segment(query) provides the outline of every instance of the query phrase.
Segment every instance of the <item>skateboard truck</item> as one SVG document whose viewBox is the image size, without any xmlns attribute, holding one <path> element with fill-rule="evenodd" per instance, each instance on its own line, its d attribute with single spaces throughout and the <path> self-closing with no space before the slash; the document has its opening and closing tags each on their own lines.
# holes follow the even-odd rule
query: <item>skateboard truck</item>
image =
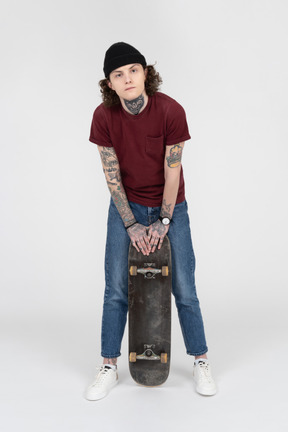
<svg viewBox="0 0 288 432">
<path fill-rule="evenodd" d="M 137 266 L 130 266 L 130 275 L 133 276 L 137 276 L 138 273 L 143 274 L 145 279 L 155 279 L 155 275 L 158 274 L 162 274 L 162 276 L 168 276 L 169 273 L 168 266 L 164 266 L 163 265 L 161 269 L 159 269 L 152 267 L 154 263 L 145 263 L 144 265 L 148 266 L 147 267 L 141 268 L 137 268 Z"/>
<path fill-rule="evenodd" d="M 155 348 L 155 345 L 146 345 L 145 343 L 144 348 L 144 352 L 138 356 L 136 352 L 131 352 L 129 357 L 129 361 L 132 362 L 136 362 L 136 360 L 152 360 L 161 361 L 161 363 L 167 363 L 167 353 L 161 353 L 161 356 L 158 356 L 158 355 L 154 353 L 153 348 Z"/>
</svg>

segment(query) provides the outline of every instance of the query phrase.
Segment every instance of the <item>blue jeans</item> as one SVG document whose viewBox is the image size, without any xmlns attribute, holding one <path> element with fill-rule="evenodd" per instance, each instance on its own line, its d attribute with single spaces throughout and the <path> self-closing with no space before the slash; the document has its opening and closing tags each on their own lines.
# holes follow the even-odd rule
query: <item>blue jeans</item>
<svg viewBox="0 0 288 432">
<path fill-rule="evenodd" d="M 168 233 L 171 246 L 172 264 L 172 292 L 175 298 L 178 314 L 187 354 L 195 356 L 205 354 L 208 350 L 206 343 L 203 322 L 199 302 L 196 291 L 194 274 L 195 270 L 195 259 L 191 237 L 187 201 L 175 205 L 173 216 Z M 128 304 L 128 252 L 130 240 L 116 206 L 111 198 L 108 217 L 107 236 L 105 260 L 105 276 L 106 284 L 104 298 L 102 325 L 102 341 L 101 353 L 102 357 L 113 358 L 121 355 L 120 349 L 127 318 Z M 162 207 L 147 207 L 133 202 L 129 202 L 132 211 L 137 221 L 147 227 L 158 219 Z"/>
</svg>

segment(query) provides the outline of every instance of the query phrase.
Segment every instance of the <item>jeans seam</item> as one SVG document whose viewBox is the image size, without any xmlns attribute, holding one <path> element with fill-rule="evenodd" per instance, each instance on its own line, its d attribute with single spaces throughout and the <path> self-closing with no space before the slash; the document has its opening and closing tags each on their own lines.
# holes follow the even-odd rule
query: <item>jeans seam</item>
<svg viewBox="0 0 288 432">
<path fill-rule="evenodd" d="M 105 260 L 105 273 L 106 279 L 105 281 L 106 283 L 104 297 L 104 303 L 107 300 L 109 293 L 110 290 L 109 271 L 107 252 L 108 246 L 106 243 Z"/>
</svg>

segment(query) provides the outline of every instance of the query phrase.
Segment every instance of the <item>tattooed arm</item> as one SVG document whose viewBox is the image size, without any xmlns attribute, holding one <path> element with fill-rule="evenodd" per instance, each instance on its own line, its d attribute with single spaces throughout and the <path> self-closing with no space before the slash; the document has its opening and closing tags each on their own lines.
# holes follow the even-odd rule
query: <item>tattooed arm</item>
<svg viewBox="0 0 288 432">
<path fill-rule="evenodd" d="M 113 147 L 106 147 L 98 146 L 98 148 L 101 158 L 103 170 L 105 175 L 108 187 L 115 205 L 123 221 L 125 228 L 126 228 L 133 224 L 127 231 L 133 245 L 139 253 L 140 250 L 144 255 L 148 255 L 151 250 L 147 233 L 147 228 L 137 222 L 130 207 L 125 190 L 122 183 L 119 162 L 115 151 Z"/>
<path fill-rule="evenodd" d="M 166 151 L 164 169 L 165 179 L 165 183 L 163 197 L 162 206 L 160 216 L 172 218 L 173 213 L 178 192 L 180 179 L 181 167 L 182 154 L 184 146 L 184 142 L 171 146 L 167 146 Z"/>
<path fill-rule="evenodd" d="M 136 220 L 130 208 L 124 188 L 122 184 L 119 162 L 117 156 L 113 147 L 104 147 L 98 146 L 98 148 L 101 158 L 103 170 L 106 178 L 107 184 L 113 200 L 116 206 L 123 221 L 125 228 L 137 221 Z"/>
<path fill-rule="evenodd" d="M 184 142 L 170 146 L 166 146 L 166 151 L 164 165 L 165 182 L 160 216 L 172 219 L 172 217 L 178 193 L 180 179 L 181 165 L 182 153 L 184 146 Z M 157 246 L 159 250 L 162 246 L 163 240 L 169 229 L 169 225 L 164 226 L 160 220 L 157 220 L 154 224 L 150 225 L 148 234 L 153 253 Z"/>
</svg>

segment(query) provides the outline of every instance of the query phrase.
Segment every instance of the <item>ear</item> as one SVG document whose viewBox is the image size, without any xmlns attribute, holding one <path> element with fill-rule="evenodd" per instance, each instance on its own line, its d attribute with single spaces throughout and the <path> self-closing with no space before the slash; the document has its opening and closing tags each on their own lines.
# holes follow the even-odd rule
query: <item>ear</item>
<svg viewBox="0 0 288 432">
<path fill-rule="evenodd" d="M 146 80 L 148 72 L 148 68 L 146 66 L 144 70 L 145 80 Z"/>
<path fill-rule="evenodd" d="M 114 90 L 112 84 L 108 78 L 107 81 L 107 85 L 108 85 L 110 89 Z"/>
</svg>

